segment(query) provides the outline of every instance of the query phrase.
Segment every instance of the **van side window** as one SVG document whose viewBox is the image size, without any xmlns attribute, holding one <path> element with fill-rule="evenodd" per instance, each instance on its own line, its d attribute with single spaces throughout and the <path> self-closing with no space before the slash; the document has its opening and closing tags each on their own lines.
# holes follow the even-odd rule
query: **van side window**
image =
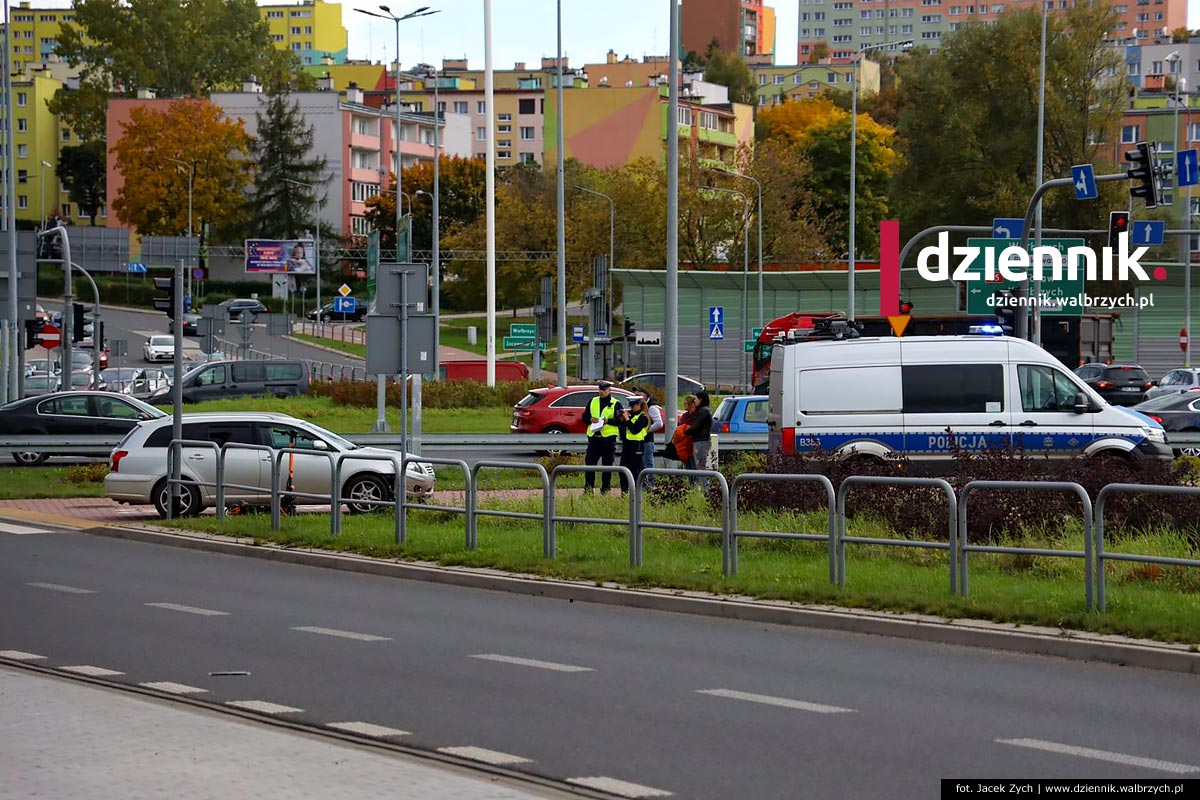
<svg viewBox="0 0 1200 800">
<path fill-rule="evenodd" d="M 302 370 L 299 364 L 292 362 L 279 362 L 277 363 L 268 361 L 264 363 L 266 381 L 295 381 L 302 379 Z"/>
<path fill-rule="evenodd" d="M 1058 370 L 1046 366 L 1018 365 L 1018 376 L 1023 412 L 1070 411 L 1074 408 L 1075 396 L 1080 390 L 1075 383 Z"/>
<path fill-rule="evenodd" d="M 244 383 L 264 380 L 263 374 L 263 367 L 261 362 L 242 362 L 234 363 L 231 368 L 233 383 Z"/>
<path fill-rule="evenodd" d="M 903 413 L 998 413 L 1004 410 L 1004 395 L 1003 364 L 932 364 L 928 365 L 906 365 L 902 367 L 903 399 Z"/>
<path fill-rule="evenodd" d="M 204 370 L 198 375 L 195 381 L 195 386 L 224 385 L 226 377 L 226 369 L 224 365 L 217 365 Z"/>
</svg>

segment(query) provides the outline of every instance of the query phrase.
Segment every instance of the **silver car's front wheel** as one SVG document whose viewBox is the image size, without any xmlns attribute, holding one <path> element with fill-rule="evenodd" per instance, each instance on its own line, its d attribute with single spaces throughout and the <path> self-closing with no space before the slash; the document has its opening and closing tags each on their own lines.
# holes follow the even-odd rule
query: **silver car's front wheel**
<svg viewBox="0 0 1200 800">
<path fill-rule="evenodd" d="M 342 494 L 342 499 L 350 513 L 360 514 L 383 511 L 386 507 L 374 503 L 391 500 L 391 491 L 385 482 L 377 476 L 371 475 L 362 475 L 351 478 L 344 486 Z"/>
</svg>

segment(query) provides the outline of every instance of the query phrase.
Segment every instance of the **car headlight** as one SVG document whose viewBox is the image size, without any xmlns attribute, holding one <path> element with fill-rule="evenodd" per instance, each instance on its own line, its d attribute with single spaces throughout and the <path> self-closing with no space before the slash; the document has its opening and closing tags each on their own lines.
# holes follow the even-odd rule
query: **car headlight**
<svg viewBox="0 0 1200 800">
<path fill-rule="evenodd" d="M 1158 428 L 1142 427 L 1139 432 L 1149 441 L 1157 443 L 1165 443 L 1166 441 L 1165 430 Z"/>
</svg>

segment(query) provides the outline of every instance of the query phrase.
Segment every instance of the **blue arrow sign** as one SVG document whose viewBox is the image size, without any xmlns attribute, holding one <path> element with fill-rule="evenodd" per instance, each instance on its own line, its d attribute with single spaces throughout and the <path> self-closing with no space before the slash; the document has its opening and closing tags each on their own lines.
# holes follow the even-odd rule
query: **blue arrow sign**
<svg viewBox="0 0 1200 800">
<path fill-rule="evenodd" d="M 1163 244 L 1165 236 L 1165 221 L 1138 221 L 1131 224 L 1130 242 L 1134 246 L 1150 246 Z"/>
<path fill-rule="evenodd" d="M 994 218 L 993 223 L 993 238 L 1008 239 L 1020 239 L 1024 231 L 1024 218 Z"/>
<path fill-rule="evenodd" d="M 334 311 L 337 313 L 356 313 L 356 298 L 352 297 L 338 297 L 334 299 Z"/>
<path fill-rule="evenodd" d="M 127 262 L 127 272 L 137 274 L 144 274 L 147 272 L 147 268 L 145 264 L 140 262 Z"/>
<path fill-rule="evenodd" d="M 1072 177 L 1077 200 L 1095 199 L 1098 195 L 1093 166 L 1089 164 L 1071 166 Z"/>
<path fill-rule="evenodd" d="M 1178 151 L 1176 169 L 1177 185 L 1182 187 L 1200 184 L 1200 157 L 1196 148 Z"/>
<path fill-rule="evenodd" d="M 724 335 L 723 331 L 724 323 L 724 316 L 723 307 L 717 306 L 709 308 L 709 340 L 724 340 Z"/>
</svg>

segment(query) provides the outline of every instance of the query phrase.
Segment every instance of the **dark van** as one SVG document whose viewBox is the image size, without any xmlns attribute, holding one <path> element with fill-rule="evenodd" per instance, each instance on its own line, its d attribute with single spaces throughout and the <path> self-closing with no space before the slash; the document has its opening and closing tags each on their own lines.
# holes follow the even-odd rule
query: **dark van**
<svg viewBox="0 0 1200 800">
<path fill-rule="evenodd" d="M 198 366 L 183 376 L 182 393 L 184 402 L 198 402 L 229 397 L 269 395 L 279 397 L 302 395 L 308 391 L 310 379 L 307 363 L 301 360 L 269 360 L 217 361 Z M 151 397 L 151 402 L 167 402 L 171 391 L 168 386 Z"/>
</svg>

